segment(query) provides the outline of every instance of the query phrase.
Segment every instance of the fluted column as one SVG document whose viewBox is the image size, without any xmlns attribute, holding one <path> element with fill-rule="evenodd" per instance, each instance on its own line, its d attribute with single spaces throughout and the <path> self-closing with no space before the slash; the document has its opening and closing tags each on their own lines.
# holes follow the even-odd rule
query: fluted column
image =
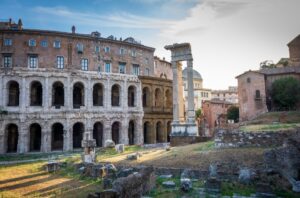
<svg viewBox="0 0 300 198">
<path fill-rule="evenodd" d="M 194 102 L 194 94 L 193 77 L 193 61 L 192 59 L 187 61 L 187 69 L 188 87 L 188 108 L 187 119 L 187 123 L 195 123 L 195 119 Z"/>
<path fill-rule="evenodd" d="M 173 123 L 179 123 L 179 112 L 178 93 L 178 72 L 177 63 L 176 61 L 172 61 L 173 80 L 172 84 L 173 86 Z"/>
</svg>

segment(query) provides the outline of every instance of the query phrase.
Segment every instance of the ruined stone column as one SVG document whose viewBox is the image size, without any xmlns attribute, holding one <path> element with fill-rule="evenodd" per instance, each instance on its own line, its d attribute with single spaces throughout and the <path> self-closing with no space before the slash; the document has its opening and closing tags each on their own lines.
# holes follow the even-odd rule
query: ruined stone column
<svg viewBox="0 0 300 198">
<path fill-rule="evenodd" d="M 193 64 L 192 59 L 191 59 L 187 61 L 187 69 L 188 87 L 188 106 L 187 119 L 187 123 L 195 123 L 195 119 L 194 102 L 194 94 L 193 77 Z"/>
<path fill-rule="evenodd" d="M 173 80 L 172 84 L 173 86 L 173 122 L 174 124 L 179 123 L 179 112 L 178 93 L 178 72 L 177 63 L 176 61 L 172 61 Z"/>
<path fill-rule="evenodd" d="M 182 66 L 181 62 L 177 62 L 177 66 L 178 80 L 178 95 L 179 97 L 177 98 L 178 104 L 179 114 L 178 112 L 179 116 L 179 122 L 182 123 L 185 121 L 184 112 L 185 112 L 183 96 L 184 91 L 183 89 L 182 72 Z"/>
</svg>

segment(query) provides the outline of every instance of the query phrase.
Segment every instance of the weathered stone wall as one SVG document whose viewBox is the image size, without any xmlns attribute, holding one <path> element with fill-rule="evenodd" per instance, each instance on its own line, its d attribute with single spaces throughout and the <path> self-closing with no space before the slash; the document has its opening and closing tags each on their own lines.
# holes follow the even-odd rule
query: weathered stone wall
<svg viewBox="0 0 300 198">
<path fill-rule="evenodd" d="M 215 137 L 215 146 L 218 148 L 242 147 L 268 147 L 281 146 L 286 138 L 298 135 L 300 134 L 300 128 L 296 129 L 298 130 L 289 130 L 272 132 L 261 131 L 263 132 L 245 132 L 234 130 L 233 131 L 222 129 L 216 130 Z"/>
<path fill-rule="evenodd" d="M 170 145 L 173 146 L 180 146 L 187 145 L 195 143 L 204 142 L 210 139 L 208 138 L 210 137 L 194 136 L 171 136 L 170 140 L 171 138 Z"/>
<path fill-rule="evenodd" d="M 172 70 L 171 63 L 167 61 L 164 59 L 160 59 L 160 58 L 155 56 L 154 59 L 154 76 L 161 78 L 172 80 L 173 79 L 173 75 Z"/>
</svg>

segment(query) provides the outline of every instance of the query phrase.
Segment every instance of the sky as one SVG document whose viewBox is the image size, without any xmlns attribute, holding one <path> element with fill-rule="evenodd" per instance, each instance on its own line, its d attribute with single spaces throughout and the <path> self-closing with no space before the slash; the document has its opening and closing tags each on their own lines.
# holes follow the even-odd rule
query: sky
<svg viewBox="0 0 300 198">
<path fill-rule="evenodd" d="M 287 43 L 300 34 L 300 0 L 79 0 L 42 0 L 0 0 L 0 19 L 6 19 L 11 18 L 15 21 L 22 19 L 24 28 L 54 30 L 71 32 L 71 25 L 76 25 L 76 32 L 89 34 L 93 31 L 99 31 L 104 38 L 113 35 L 118 38 L 126 38 L 131 36 L 145 45 L 156 48 L 155 55 L 170 61 L 170 52 L 164 49 L 165 45 L 184 42 L 188 42 L 192 45 L 193 63 L 194 68 L 202 75 L 204 87 L 212 89 L 225 89 L 229 86 L 237 86 L 235 77 L 245 71 L 259 69 L 259 63 L 265 60 L 272 60 L 276 62 L 281 58 L 289 56 Z"/>
</svg>

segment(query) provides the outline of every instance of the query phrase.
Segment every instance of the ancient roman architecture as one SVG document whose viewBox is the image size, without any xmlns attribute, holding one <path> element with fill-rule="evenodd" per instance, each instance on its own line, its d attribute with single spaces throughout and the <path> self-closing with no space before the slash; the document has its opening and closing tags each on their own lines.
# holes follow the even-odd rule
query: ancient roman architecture
<svg viewBox="0 0 300 198">
<path fill-rule="evenodd" d="M 191 51 L 191 47 L 189 43 L 184 43 L 180 44 L 176 44 L 165 46 L 165 49 L 171 50 L 171 58 L 173 74 L 173 117 L 171 137 L 171 144 L 172 142 L 172 138 L 176 136 L 182 136 L 193 137 L 198 136 L 198 129 L 195 123 L 194 98 L 193 75 L 193 60 Z M 187 61 L 188 93 L 188 109 L 187 113 L 186 120 L 184 120 L 183 113 L 184 110 L 183 105 L 182 72 L 182 68 L 181 61 Z"/>
<path fill-rule="evenodd" d="M 12 153 L 64 151 L 70 151 L 82 147 L 82 140 L 95 139 L 97 148 L 103 146 L 106 140 L 111 139 L 116 143 L 122 143 L 130 145 L 148 143 L 148 141 L 144 141 L 145 123 L 142 97 L 151 102 L 156 92 L 159 102 L 164 101 L 166 96 L 172 96 L 171 81 L 154 77 L 154 48 L 145 46 L 130 37 L 124 40 L 113 37 L 103 38 L 99 32 L 93 32 L 89 34 L 79 34 L 73 25 L 72 32 L 63 32 L 44 30 L 23 29 L 22 22 L 15 24 L 11 20 L 0 24 L 0 139 L 0 153 Z M 155 123 L 158 127 L 151 128 L 146 132 L 151 136 L 156 137 L 151 134 L 160 134 L 160 140 L 151 142 L 167 142 L 167 119 L 172 121 L 172 111 L 170 107 L 163 117 L 152 117 L 151 123 Z M 152 95 L 144 96 L 142 88 L 147 87 L 142 84 L 142 76 L 153 79 L 146 84 L 151 90 Z M 158 116 L 163 111 L 164 105 L 160 105 L 161 109 L 151 109 L 150 115 L 154 110 Z M 172 105 L 172 101 L 168 100 L 168 105 Z M 154 81 L 156 88 L 152 90 Z"/>
</svg>

